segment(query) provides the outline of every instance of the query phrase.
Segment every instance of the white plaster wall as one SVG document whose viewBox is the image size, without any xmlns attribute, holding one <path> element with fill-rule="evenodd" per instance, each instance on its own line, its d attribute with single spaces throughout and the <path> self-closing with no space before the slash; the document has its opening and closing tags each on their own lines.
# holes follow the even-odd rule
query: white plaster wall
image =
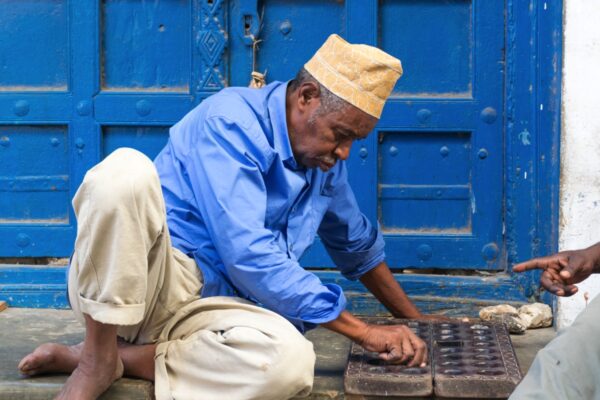
<svg viewBox="0 0 600 400">
<path fill-rule="evenodd" d="M 600 241 L 600 2 L 596 0 L 564 0 L 564 30 L 562 116 L 560 204 L 560 221 L 559 246 L 561 250 L 573 249 L 585 247 Z M 570 325 L 575 318 L 585 307 L 584 293 L 588 293 L 590 300 L 600 293 L 600 275 L 591 278 L 579 285 L 579 292 L 570 298 L 559 298 L 558 304 L 557 327 L 561 328 Z"/>
</svg>

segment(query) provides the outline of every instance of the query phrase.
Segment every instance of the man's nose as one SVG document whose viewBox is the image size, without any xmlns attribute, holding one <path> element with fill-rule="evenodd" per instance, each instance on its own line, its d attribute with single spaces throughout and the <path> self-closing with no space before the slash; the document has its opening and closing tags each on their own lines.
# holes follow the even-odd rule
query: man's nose
<svg viewBox="0 0 600 400">
<path fill-rule="evenodd" d="M 337 158 L 341 160 L 346 160 L 349 156 L 352 144 L 352 141 L 348 141 L 346 142 L 340 143 L 336 149 L 335 149 L 334 153 Z"/>
</svg>

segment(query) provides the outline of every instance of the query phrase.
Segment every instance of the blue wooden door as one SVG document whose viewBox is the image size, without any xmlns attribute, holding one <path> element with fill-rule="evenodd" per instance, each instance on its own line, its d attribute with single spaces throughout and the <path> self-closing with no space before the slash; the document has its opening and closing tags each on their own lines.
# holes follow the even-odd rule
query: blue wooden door
<svg viewBox="0 0 600 400">
<path fill-rule="evenodd" d="M 405 70 L 374 133 L 366 141 L 355 144 L 349 163 L 351 180 L 363 211 L 375 222 L 379 222 L 386 236 L 388 261 L 393 267 L 484 269 L 504 269 L 502 220 L 503 168 L 504 2 L 494 1 L 444 0 L 253 0 L 168 0 L 156 1 L 112 0 L 0 0 L 0 256 L 65 256 L 70 253 L 76 230 L 70 201 L 86 170 L 119 146 L 136 147 L 153 158 L 167 140 L 168 128 L 204 98 L 227 85 L 248 85 L 253 63 L 259 71 L 267 73 L 267 81 L 290 79 L 331 33 L 338 33 L 350 41 L 376 45 L 401 59 Z M 306 266 L 327 266 L 331 263 L 318 242 L 302 260 Z"/>
</svg>

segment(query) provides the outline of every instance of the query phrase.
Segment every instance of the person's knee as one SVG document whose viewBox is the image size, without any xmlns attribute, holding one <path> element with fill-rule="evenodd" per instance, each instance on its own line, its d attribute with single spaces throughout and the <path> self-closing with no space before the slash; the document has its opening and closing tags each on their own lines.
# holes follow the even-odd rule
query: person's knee
<svg viewBox="0 0 600 400">
<path fill-rule="evenodd" d="M 269 379 L 265 383 L 265 389 L 271 390 L 277 386 L 282 391 L 282 395 L 286 395 L 290 397 L 308 395 L 312 389 L 316 356 L 311 342 L 307 340 L 296 331 L 294 336 L 292 335 L 279 345 L 277 350 L 278 358 L 274 363 Z"/>
<path fill-rule="evenodd" d="M 128 148 L 120 148 L 111 153 L 108 157 L 86 174 L 84 183 L 88 188 L 88 193 L 96 207 L 100 207 L 106 210 L 111 210 L 124 204 L 130 204 L 136 201 L 140 196 L 145 197 L 148 190 L 156 191 L 160 184 L 156 170 L 151 160 L 139 151 Z"/>
</svg>

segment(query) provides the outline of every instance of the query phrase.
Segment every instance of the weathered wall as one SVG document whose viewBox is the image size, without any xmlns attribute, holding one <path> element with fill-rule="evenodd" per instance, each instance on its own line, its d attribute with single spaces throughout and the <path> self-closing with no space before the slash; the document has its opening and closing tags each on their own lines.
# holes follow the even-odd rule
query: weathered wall
<svg viewBox="0 0 600 400">
<path fill-rule="evenodd" d="M 600 7 L 597 0 L 565 0 L 564 5 L 564 23 L 563 106 L 563 122 L 561 144 L 560 231 L 559 245 L 561 250 L 580 248 L 600 241 L 600 68 Z M 600 292 L 600 276 L 593 276 L 580 286 L 580 291 L 574 297 L 558 299 L 558 311 L 557 324 L 559 328 L 570 325 L 577 315 L 585 306 L 584 294 L 588 292 L 590 300 Z"/>
</svg>

